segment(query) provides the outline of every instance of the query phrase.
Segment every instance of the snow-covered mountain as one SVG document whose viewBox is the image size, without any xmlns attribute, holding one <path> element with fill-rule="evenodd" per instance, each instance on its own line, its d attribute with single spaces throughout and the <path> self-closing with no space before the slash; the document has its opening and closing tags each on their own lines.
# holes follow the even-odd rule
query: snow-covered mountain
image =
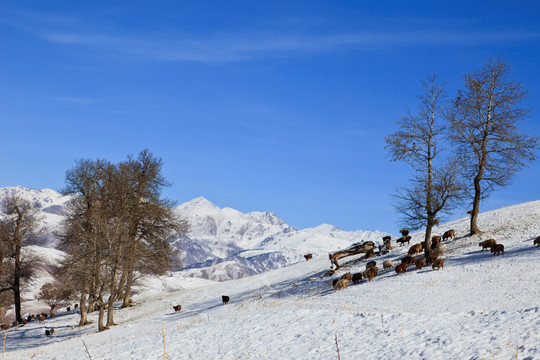
<svg viewBox="0 0 540 360">
<path fill-rule="evenodd" d="M 246 214 L 230 208 L 220 208 L 204 198 L 200 197 L 176 207 L 178 214 L 189 222 L 190 230 L 185 238 L 178 242 L 183 251 L 183 263 L 190 275 L 217 281 L 235 279 L 293 264 L 304 260 L 303 256 L 308 253 L 318 256 L 324 256 L 333 251 L 347 247 L 356 242 L 371 241 L 379 242 L 384 234 L 378 231 L 361 231 L 349 232 L 340 230 L 334 226 L 325 224 L 317 227 L 300 230 L 288 225 L 273 212 L 251 212 Z"/>
<path fill-rule="evenodd" d="M 371 241 L 379 242 L 384 234 L 378 231 L 343 231 L 331 225 L 325 224 L 317 227 L 300 230 L 288 225 L 273 212 L 251 212 L 246 214 L 231 208 L 220 208 L 203 197 L 199 197 L 176 207 L 175 211 L 190 224 L 190 230 L 185 236 L 174 241 L 174 245 L 182 250 L 181 255 L 185 276 L 208 279 L 214 281 L 223 281 L 245 277 L 296 263 L 304 260 L 303 255 L 311 252 L 314 256 L 325 256 L 330 252 L 347 247 L 356 242 Z M 38 190 L 19 187 L 0 188 L 0 200 L 9 194 L 16 194 L 31 201 L 40 209 L 43 224 L 48 230 L 46 236 L 45 246 L 55 248 L 58 242 L 53 233 L 60 228 L 69 198 L 49 189 Z"/>
</svg>

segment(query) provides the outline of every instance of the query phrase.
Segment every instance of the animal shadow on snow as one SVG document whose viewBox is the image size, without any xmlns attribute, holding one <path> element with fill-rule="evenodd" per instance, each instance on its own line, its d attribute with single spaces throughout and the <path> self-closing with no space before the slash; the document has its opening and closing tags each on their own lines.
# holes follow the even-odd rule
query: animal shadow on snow
<svg viewBox="0 0 540 360">
<path fill-rule="evenodd" d="M 27 349 L 39 347 L 50 343 L 71 338 L 77 336 L 70 330 L 74 327 L 71 325 L 57 325 L 53 323 L 45 324 L 35 327 L 29 327 L 28 324 L 24 326 L 16 328 L 12 328 L 7 332 L 5 347 L 5 351 L 8 352 L 20 349 L 20 343 L 24 341 L 24 348 Z M 45 330 L 49 330 L 52 328 L 56 329 L 54 335 L 47 337 L 45 334 Z"/>
<path fill-rule="evenodd" d="M 486 250 L 480 251 L 481 250 L 464 253 L 463 256 L 456 257 L 452 257 L 451 262 L 457 265 L 465 265 L 477 263 L 485 261 L 490 261 L 495 260 L 498 258 L 521 258 L 534 249 L 531 247 L 525 247 L 521 248 L 508 250 L 505 249 L 504 254 L 495 255 Z"/>
</svg>

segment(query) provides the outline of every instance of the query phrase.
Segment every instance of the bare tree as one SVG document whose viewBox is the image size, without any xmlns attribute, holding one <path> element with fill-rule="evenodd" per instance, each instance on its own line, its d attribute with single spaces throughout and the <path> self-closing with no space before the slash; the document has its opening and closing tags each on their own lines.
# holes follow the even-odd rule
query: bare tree
<svg viewBox="0 0 540 360">
<path fill-rule="evenodd" d="M 56 282 L 50 282 L 46 283 L 42 286 L 38 295 L 38 300 L 45 302 L 50 307 L 51 313 L 58 307 L 67 304 L 70 299 L 72 291 L 70 288 L 63 286 L 66 284 L 60 280 Z"/>
<path fill-rule="evenodd" d="M 129 156 L 127 161 L 119 164 L 121 176 L 125 179 L 124 186 L 129 197 L 128 213 L 129 231 L 127 240 L 130 251 L 126 253 L 124 261 L 122 285 L 123 289 L 123 307 L 129 306 L 129 300 L 136 273 L 142 274 L 146 273 L 161 274 L 170 269 L 175 259 L 175 251 L 170 245 L 169 241 L 172 235 L 180 236 L 186 233 L 188 227 L 187 222 L 178 218 L 173 209 L 174 203 L 161 197 L 163 188 L 170 185 L 162 175 L 162 160 L 153 156 L 148 150 L 144 150 L 135 158 Z"/>
<path fill-rule="evenodd" d="M 0 291 L 13 291 L 14 299 L 16 321 L 23 323 L 21 312 L 21 289 L 34 278 L 35 265 L 37 265 L 37 257 L 28 249 L 23 249 L 24 246 L 35 244 L 39 236 L 43 233 L 43 229 L 39 225 L 39 219 L 37 215 L 37 210 L 31 202 L 16 195 L 10 195 L 3 200 L 1 205 L 2 215 L 0 219 L 1 252 L 2 260 L 1 266 L 2 282 L 0 285 Z"/>
<path fill-rule="evenodd" d="M 472 200 L 472 207 L 470 223 L 470 235 L 480 232 L 477 222 L 481 200 L 489 196 L 495 187 L 503 187 L 509 184 L 519 170 L 525 166 L 527 161 L 534 161 L 538 138 L 519 133 L 518 124 L 530 114 L 528 109 L 519 107 L 519 103 L 525 98 L 526 93 L 521 83 L 510 78 L 510 66 L 500 59 L 491 59 L 480 71 L 464 75 L 465 87 L 459 91 L 453 103 L 453 108 L 448 117 L 452 125 L 452 138 L 462 158 L 463 171 L 471 183 L 470 189 Z"/>
<path fill-rule="evenodd" d="M 138 274 L 152 273 L 160 274 L 172 267 L 174 252 L 170 243 L 171 235 L 177 233 L 182 235 L 187 228 L 185 221 L 179 220 L 175 215 L 170 202 L 160 198 L 161 188 L 167 183 L 161 174 L 161 160 L 154 158 L 146 149 L 135 159 L 128 157 L 128 161 L 117 164 L 112 164 L 106 161 L 81 160 L 66 175 L 67 186 L 64 193 L 74 195 L 65 222 L 64 231 L 60 236 L 62 240 L 62 247 L 68 254 L 63 265 L 65 270 L 72 274 L 71 279 L 78 287 L 81 294 L 81 317 L 80 326 L 86 324 L 86 312 L 99 308 L 98 327 L 100 331 L 114 325 L 114 303 L 122 298 L 128 304 L 132 285 Z M 107 325 L 103 324 L 105 308 L 107 312 Z"/>
<path fill-rule="evenodd" d="M 386 148 L 392 161 L 404 161 L 412 167 L 414 174 L 410 187 L 397 192 L 395 208 L 402 214 L 403 219 L 411 228 L 416 229 L 426 226 L 425 240 L 427 250 L 431 241 L 432 228 L 436 223 L 437 216 L 447 213 L 453 209 L 461 197 L 462 193 L 462 188 L 454 160 L 447 156 L 443 157 L 440 143 L 445 135 L 444 116 L 445 106 L 445 91 L 444 86 L 439 84 L 437 75 L 433 75 L 427 81 L 423 81 L 424 94 L 418 97 L 418 114 L 413 114 L 407 111 L 407 115 L 398 122 L 399 127 L 398 131 L 386 137 Z"/>
<path fill-rule="evenodd" d="M 88 160 L 79 160 L 74 167 L 66 172 L 66 185 L 62 192 L 66 195 L 74 195 L 68 206 L 68 210 L 64 222 L 63 231 L 58 235 L 61 240 L 60 246 L 68 255 L 62 262 L 61 266 L 64 273 L 69 275 L 69 279 L 80 294 L 80 319 L 79 326 L 83 326 L 89 323 L 87 316 L 88 312 L 94 311 L 104 290 L 101 285 L 103 273 L 101 269 L 103 254 L 103 244 L 101 240 L 99 226 L 103 222 L 99 219 L 103 217 L 101 210 L 104 176 L 102 171 L 110 165 L 107 161 L 99 160 L 94 161 Z"/>
</svg>

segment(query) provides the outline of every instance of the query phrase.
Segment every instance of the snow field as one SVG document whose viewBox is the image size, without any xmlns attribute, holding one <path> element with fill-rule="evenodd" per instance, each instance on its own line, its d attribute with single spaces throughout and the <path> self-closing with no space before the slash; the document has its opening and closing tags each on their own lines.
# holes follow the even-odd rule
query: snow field
<svg viewBox="0 0 540 360">
<path fill-rule="evenodd" d="M 117 326 L 98 334 L 95 324 L 81 328 L 76 327 L 78 316 L 73 311 L 42 323 L 33 323 L 7 332 L 4 357 L 11 359 L 87 359 L 89 353 L 93 359 L 162 359 L 165 355 L 172 359 L 337 359 L 336 335 L 341 359 L 516 359 L 540 359 L 540 248 L 534 247 L 532 241 L 540 232 L 540 202 L 533 202 L 481 214 L 479 225 L 485 233 L 472 237 L 467 236 L 467 219 L 462 219 L 437 227 L 434 236 L 452 227 L 457 231 L 457 238 L 446 242 L 445 267 L 437 272 L 429 267 L 416 271 L 414 265 L 398 277 L 393 270 L 382 270 L 382 260 L 391 259 L 396 263 L 406 254 L 409 246 L 397 247 L 385 256 L 375 258 L 380 269 L 379 274 L 372 282 L 364 281 L 339 291 L 332 291 L 331 281 L 346 272 L 354 273 L 365 270 L 365 261 L 358 261 L 359 257 L 347 258 L 343 268 L 332 276 L 328 276 L 329 260 L 324 256 L 246 278 L 219 283 L 187 281 L 177 274 L 148 282 L 149 286 L 134 297 L 135 307 L 114 312 Z M 505 254 L 496 256 L 480 248 L 478 242 L 492 237 L 505 245 Z M 423 233 L 414 233 L 411 245 L 423 240 Z M 45 338 L 44 329 L 53 327 L 56 331 L 54 336 Z M 232 301 L 227 305 L 221 305 L 221 295 L 229 295 Z M 176 315 L 171 307 L 177 304 L 182 304 L 182 311 Z M 90 319 L 95 321 L 97 314 L 91 314 Z"/>
</svg>

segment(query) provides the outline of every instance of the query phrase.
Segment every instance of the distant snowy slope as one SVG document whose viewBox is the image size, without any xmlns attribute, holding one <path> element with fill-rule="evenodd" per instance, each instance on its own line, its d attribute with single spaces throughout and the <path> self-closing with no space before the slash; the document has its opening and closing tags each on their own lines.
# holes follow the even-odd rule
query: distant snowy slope
<svg viewBox="0 0 540 360">
<path fill-rule="evenodd" d="M 63 220 L 66 209 L 66 205 L 70 198 L 62 195 L 55 191 L 50 189 L 31 189 L 18 186 L 16 187 L 10 187 L 0 188 L 0 202 L 8 196 L 15 195 L 31 202 L 38 210 L 38 215 L 41 219 L 40 225 L 46 230 L 43 239 L 44 245 L 48 247 L 54 247 L 58 244 L 54 233 L 59 227 Z"/>
</svg>

